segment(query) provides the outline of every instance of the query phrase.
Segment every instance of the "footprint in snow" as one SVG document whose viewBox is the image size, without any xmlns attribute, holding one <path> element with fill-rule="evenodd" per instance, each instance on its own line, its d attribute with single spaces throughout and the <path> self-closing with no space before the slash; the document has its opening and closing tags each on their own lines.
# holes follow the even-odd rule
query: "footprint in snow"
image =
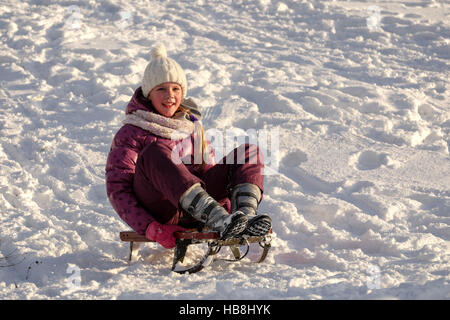
<svg viewBox="0 0 450 320">
<path fill-rule="evenodd" d="M 350 159 L 350 164 L 354 166 L 360 170 L 372 170 L 377 169 L 383 166 L 393 167 L 394 163 L 393 162 L 386 153 L 380 153 L 370 150 L 360 152 L 353 155 Z"/>
<path fill-rule="evenodd" d="M 306 162 L 307 160 L 307 154 L 302 151 L 298 150 L 297 151 L 291 152 L 284 156 L 281 162 L 282 166 L 291 167 L 297 167 L 301 165 L 301 163 Z"/>
<path fill-rule="evenodd" d="M 291 152 L 284 156 L 281 161 L 281 173 L 288 177 L 299 184 L 303 192 L 311 194 L 316 194 L 320 192 L 329 194 L 335 191 L 341 184 L 340 182 L 329 182 L 311 174 L 301 167 L 301 164 L 308 161 L 307 154 L 300 150 L 296 150 L 298 151 Z"/>
</svg>

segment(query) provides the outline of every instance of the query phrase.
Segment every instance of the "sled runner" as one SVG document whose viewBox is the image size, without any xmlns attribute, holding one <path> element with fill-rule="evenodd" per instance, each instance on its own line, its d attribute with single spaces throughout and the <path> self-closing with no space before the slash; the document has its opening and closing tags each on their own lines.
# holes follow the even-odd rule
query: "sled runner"
<svg viewBox="0 0 450 320">
<path fill-rule="evenodd" d="M 176 232 L 175 237 L 177 238 L 176 245 L 174 252 L 173 262 L 171 270 L 180 274 L 197 272 L 209 265 L 214 261 L 214 256 L 224 247 L 229 246 L 232 252 L 234 259 L 220 259 L 232 262 L 242 260 L 248 254 L 251 243 L 258 243 L 264 250 L 256 263 L 260 263 L 264 261 L 271 246 L 271 231 L 268 235 L 262 236 L 245 236 L 226 239 L 220 239 L 219 232 L 204 231 L 200 232 L 196 230 L 189 230 L 182 232 Z M 207 251 L 197 264 L 191 267 L 185 268 L 181 266 L 186 254 L 189 245 L 200 244 L 207 243 Z M 126 242 L 130 242 L 130 248 L 129 261 L 131 261 L 133 252 L 133 247 L 135 242 L 154 242 L 141 235 L 133 231 L 120 232 L 120 239 Z M 242 254 L 238 246 L 246 246 L 246 252 Z"/>
</svg>

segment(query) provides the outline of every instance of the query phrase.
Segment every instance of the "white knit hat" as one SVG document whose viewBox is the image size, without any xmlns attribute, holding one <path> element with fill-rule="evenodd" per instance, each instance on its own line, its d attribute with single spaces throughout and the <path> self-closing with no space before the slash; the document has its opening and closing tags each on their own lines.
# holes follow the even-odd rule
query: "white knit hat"
<svg viewBox="0 0 450 320">
<path fill-rule="evenodd" d="M 182 88 L 184 97 L 186 96 L 187 88 L 187 81 L 185 73 L 179 64 L 174 60 L 167 57 L 167 52 L 165 46 L 160 43 L 153 48 L 151 52 L 151 60 L 145 70 L 142 83 L 142 91 L 144 96 L 148 97 L 149 92 L 157 85 L 167 82 L 171 82 L 178 83 Z"/>
</svg>

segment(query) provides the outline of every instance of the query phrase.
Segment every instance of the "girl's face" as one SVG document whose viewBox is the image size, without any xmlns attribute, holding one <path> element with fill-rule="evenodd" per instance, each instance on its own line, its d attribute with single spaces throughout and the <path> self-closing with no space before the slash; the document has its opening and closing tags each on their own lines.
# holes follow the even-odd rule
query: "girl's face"
<svg viewBox="0 0 450 320">
<path fill-rule="evenodd" d="M 181 103 L 183 93 L 182 92 L 182 88 L 179 84 L 170 82 L 166 82 L 159 85 L 153 88 L 150 92 L 148 97 L 151 101 L 156 110 L 162 115 L 168 117 L 172 117 L 179 107 Z"/>
</svg>

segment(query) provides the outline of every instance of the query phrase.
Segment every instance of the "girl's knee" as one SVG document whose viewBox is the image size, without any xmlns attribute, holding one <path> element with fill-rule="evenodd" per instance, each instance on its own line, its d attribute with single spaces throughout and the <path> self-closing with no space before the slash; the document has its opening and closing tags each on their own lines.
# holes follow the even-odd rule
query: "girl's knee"
<svg viewBox="0 0 450 320">
<path fill-rule="evenodd" d="M 263 155 L 259 147 L 255 144 L 251 144 L 247 143 L 240 146 L 237 151 L 238 151 L 237 156 L 237 164 L 246 164 L 244 163 L 253 164 L 260 164 L 264 162 Z"/>
</svg>

